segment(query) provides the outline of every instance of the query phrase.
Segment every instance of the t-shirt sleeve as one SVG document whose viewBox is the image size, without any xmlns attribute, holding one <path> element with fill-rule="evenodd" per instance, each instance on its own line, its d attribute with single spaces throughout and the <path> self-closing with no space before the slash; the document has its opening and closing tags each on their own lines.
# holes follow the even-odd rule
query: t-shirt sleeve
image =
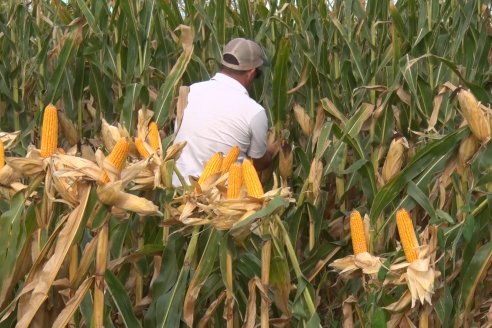
<svg viewBox="0 0 492 328">
<path fill-rule="evenodd" d="M 261 110 L 252 118 L 251 123 L 251 141 L 250 146 L 247 153 L 249 157 L 254 158 L 261 158 L 265 154 L 266 150 L 266 146 L 268 126 L 268 120 L 265 111 Z"/>
</svg>

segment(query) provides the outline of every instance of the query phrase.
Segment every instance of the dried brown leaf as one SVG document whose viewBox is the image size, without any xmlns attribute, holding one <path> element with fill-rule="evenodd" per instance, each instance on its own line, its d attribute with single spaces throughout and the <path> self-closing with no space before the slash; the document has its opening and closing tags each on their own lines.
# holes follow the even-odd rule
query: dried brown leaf
<svg viewBox="0 0 492 328">
<path fill-rule="evenodd" d="M 53 324 L 53 328 L 62 328 L 67 326 L 72 318 L 75 312 L 80 305 L 93 283 L 94 281 L 94 277 L 89 277 L 82 283 L 75 293 L 75 294 L 67 303 L 64 308 L 59 314 Z"/>
<path fill-rule="evenodd" d="M 89 196 L 90 186 L 85 184 L 79 184 L 80 203 L 69 215 L 64 227 L 60 231 L 54 247 L 53 253 L 50 257 L 44 264 L 41 269 L 33 273 L 32 281 L 35 286 L 33 290 L 22 297 L 29 300 L 25 309 L 19 309 L 20 313 L 19 320 L 17 324 L 18 328 L 28 328 L 38 310 L 47 298 L 50 288 L 56 277 L 73 241 L 78 230 L 81 224 Z"/>
</svg>

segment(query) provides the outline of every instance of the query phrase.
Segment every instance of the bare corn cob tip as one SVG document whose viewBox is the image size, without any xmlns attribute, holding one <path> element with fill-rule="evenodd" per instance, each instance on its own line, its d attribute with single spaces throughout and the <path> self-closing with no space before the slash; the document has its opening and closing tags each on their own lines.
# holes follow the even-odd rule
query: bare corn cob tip
<svg viewBox="0 0 492 328">
<path fill-rule="evenodd" d="M 216 152 L 210 159 L 206 164 L 202 173 L 199 178 L 198 182 L 201 186 L 204 183 L 207 178 L 217 173 L 219 173 L 222 165 L 223 160 L 223 156 L 222 152 Z"/>
<path fill-rule="evenodd" d="M 159 141 L 160 139 L 158 128 L 156 123 L 155 122 L 151 122 L 149 125 L 149 130 L 148 137 L 149 143 L 151 147 L 154 151 L 157 151 L 159 149 L 160 145 Z"/>
<path fill-rule="evenodd" d="M 240 163 L 234 163 L 230 165 L 229 172 L 228 182 L 227 197 L 229 199 L 238 199 L 240 195 L 240 192 L 243 180 L 242 171 L 242 167 Z"/>
<path fill-rule="evenodd" d="M 222 163 L 221 170 L 221 174 L 228 172 L 232 164 L 236 162 L 238 157 L 240 153 L 240 148 L 237 146 L 233 146 L 224 158 Z"/>
<path fill-rule="evenodd" d="M 57 148 L 58 138 L 58 120 L 57 109 L 50 103 L 44 110 L 42 126 L 41 145 L 40 149 L 41 157 L 46 158 L 50 156 L 55 152 Z"/>
<path fill-rule="evenodd" d="M 150 153 L 149 152 L 145 146 L 143 141 L 141 138 L 137 137 L 135 139 L 135 146 L 139 154 L 145 159 L 149 158 L 150 157 Z"/>
<path fill-rule="evenodd" d="M 261 197 L 264 193 L 262 186 L 255 168 L 251 160 L 249 159 L 245 159 L 242 164 L 243 172 L 243 179 L 247 188 L 247 192 L 248 196 L 257 198 Z"/>
<path fill-rule="evenodd" d="M 115 168 L 119 173 L 121 171 L 128 155 L 129 149 L 129 143 L 127 138 L 122 138 L 118 140 L 118 141 L 107 158 L 107 159 Z M 109 182 L 109 177 L 104 170 L 101 179 L 102 182 L 105 183 Z"/>
<path fill-rule="evenodd" d="M 0 138 L 0 170 L 3 166 L 4 168 L 5 160 L 5 153 L 3 141 Z"/>
<path fill-rule="evenodd" d="M 364 252 L 367 252 L 367 243 L 365 233 L 364 224 L 362 218 L 360 214 L 357 210 L 353 210 L 350 215 L 350 229 L 354 255 L 357 255 Z"/>
<path fill-rule="evenodd" d="M 407 260 L 410 264 L 418 258 L 418 249 L 419 245 L 416 237 L 412 221 L 406 209 L 400 209 L 396 214 L 397 226 L 403 248 Z"/>
</svg>

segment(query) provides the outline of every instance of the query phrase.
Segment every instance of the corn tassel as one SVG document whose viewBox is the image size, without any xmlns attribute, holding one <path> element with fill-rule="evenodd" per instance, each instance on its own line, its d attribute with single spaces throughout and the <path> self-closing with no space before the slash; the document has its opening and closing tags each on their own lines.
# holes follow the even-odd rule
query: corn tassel
<svg viewBox="0 0 492 328">
<path fill-rule="evenodd" d="M 237 145 L 231 148 L 231 149 L 224 158 L 222 163 L 221 170 L 221 174 L 228 172 L 232 164 L 236 162 L 238 157 L 240 153 L 240 149 Z"/>
<path fill-rule="evenodd" d="M 223 154 L 220 152 L 216 152 L 210 159 L 205 166 L 203 171 L 199 178 L 198 183 L 200 185 L 202 185 L 206 180 L 206 179 L 215 174 L 220 172 L 220 170 L 222 166 L 223 158 Z"/>
<path fill-rule="evenodd" d="M 354 255 L 357 255 L 364 252 L 367 252 L 367 243 L 365 233 L 364 224 L 361 216 L 358 211 L 354 210 L 350 215 L 350 229 Z"/>
<path fill-rule="evenodd" d="M 407 260 L 410 264 L 417 259 L 418 255 L 417 251 L 419 246 L 415 233 L 412 221 L 408 213 L 405 209 L 400 209 L 396 214 L 397 226 L 403 248 Z"/>
<path fill-rule="evenodd" d="M 255 168 L 251 160 L 249 159 L 245 159 L 242 164 L 243 172 L 243 179 L 246 185 L 247 191 L 248 196 L 257 198 L 261 197 L 264 193 L 262 186 Z"/>
<path fill-rule="evenodd" d="M 144 142 L 141 138 L 137 137 L 135 139 L 135 146 L 139 154 L 145 159 L 149 158 L 150 157 L 150 153 L 149 152 L 146 148 Z"/>
<path fill-rule="evenodd" d="M 125 138 L 121 138 L 116 144 L 111 152 L 107 158 L 107 159 L 115 168 L 119 172 L 121 172 L 129 152 L 129 141 Z M 109 177 L 104 170 L 101 179 L 102 183 L 106 183 L 110 181 Z"/>
<path fill-rule="evenodd" d="M 0 138 L 0 170 L 3 166 L 4 168 L 5 160 L 5 153 L 3 141 Z"/>
<path fill-rule="evenodd" d="M 155 122 L 151 122 L 149 125 L 149 130 L 148 137 L 149 143 L 151 147 L 154 151 L 157 151 L 160 147 L 160 138 L 158 128 L 156 123 Z"/>
<path fill-rule="evenodd" d="M 237 163 L 234 163 L 230 166 L 229 171 L 228 185 L 227 194 L 227 199 L 238 199 L 240 195 L 240 192 L 243 180 L 242 173 L 242 169 L 241 164 Z"/>
<path fill-rule="evenodd" d="M 41 157 L 46 158 L 54 154 L 57 148 L 58 138 L 58 119 L 57 110 L 51 103 L 44 109 L 42 128 L 41 140 L 41 144 L 40 151 Z"/>
</svg>

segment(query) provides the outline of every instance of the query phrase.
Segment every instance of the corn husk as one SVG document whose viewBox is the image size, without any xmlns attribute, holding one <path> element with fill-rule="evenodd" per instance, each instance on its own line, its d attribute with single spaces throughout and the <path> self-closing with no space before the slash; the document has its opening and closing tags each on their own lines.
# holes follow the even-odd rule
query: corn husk
<svg viewBox="0 0 492 328">
<path fill-rule="evenodd" d="M 468 165 L 468 161 L 474 156 L 479 147 L 479 142 L 475 136 L 472 134 L 462 140 L 460 144 L 458 153 L 457 162 L 457 171 L 460 175 L 464 174 L 465 167 Z"/>
<path fill-rule="evenodd" d="M 385 283 L 389 283 L 398 285 L 402 283 L 406 283 L 411 296 L 411 307 L 414 308 L 418 300 L 422 305 L 426 303 L 432 305 L 432 296 L 434 292 L 434 284 L 435 278 L 439 276 L 440 272 L 436 271 L 435 267 L 437 243 L 437 228 L 429 225 L 420 235 L 420 239 L 423 241 L 424 245 L 420 247 L 418 254 L 418 258 L 411 263 L 404 261 L 391 265 L 389 269 L 389 274 Z"/>
<path fill-rule="evenodd" d="M 137 126 L 137 137 L 143 140 L 145 140 L 147 136 L 148 132 L 148 126 L 153 116 L 154 112 L 148 109 L 139 109 L 138 111 Z"/>
<path fill-rule="evenodd" d="M 405 153 L 408 148 L 408 143 L 405 137 L 400 137 L 392 140 L 382 169 L 382 178 L 384 183 L 387 183 L 389 180 L 400 172 L 405 159 Z"/>
<path fill-rule="evenodd" d="M 75 125 L 66 115 L 63 111 L 59 111 L 58 114 L 59 122 L 61 130 L 65 138 L 68 142 L 70 146 L 72 146 L 76 145 L 79 141 L 79 134 L 77 129 Z"/>
<path fill-rule="evenodd" d="M 108 183 L 97 188 L 97 194 L 98 198 L 103 204 L 115 206 L 122 209 L 144 215 L 154 215 L 163 216 L 158 207 L 151 201 L 145 198 L 124 192 L 122 186 L 122 180 Z"/>
<path fill-rule="evenodd" d="M 461 110 L 462 113 L 469 126 L 469 127 L 473 134 L 479 141 L 483 143 L 489 140 L 491 135 L 489 123 L 485 113 L 481 108 L 480 104 L 475 97 L 471 92 L 467 90 L 462 89 L 458 91 L 457 95 Z"/>
<path fill-rule="evenodd" d="M 288 178 L 292 175 L 293 161 L 293 154 L 292 147 L 287 141 L 283 140 L 281 144 L 279 155 L 279 167 L 280 175 L 282 179 L 282 181 L 286 186 Z"/>
<path fill-rule="evenodd" d="M 313 128 L 312 120 L 306 112 L 304 108 L 298 104 L 295 104 L 293 109 L 294 111 L 295 117 L 300 126 L 302 131 L 304 135 L 308 137 L 311 136 Z"/>
<path fill-rule="evenodd" d="M 377 274 L 381 267 L 384 259 L 374 256 L 367 252 L 363 252 L 357 255 L 350 255 L 336 260 L 328 265 L 333 268 L 343 277 L 347 278 L 351 276 L 355 271 L 361 270 L 364 274 L 373 275 Z"/>
<path fill-rule="evenodd" d="M 323 165 L 321 161 L 321 160 L 314 158 L 311 164 L 310 171 L 308 177 L 308 182 L 311 184 L 312 188 L 312 192 L 315 200 L 316 199 L 317 199 L 320 193 L 321 181 L 323 174 Z"/>
<path fill-rule="evenodd" d="M 109 151 L 111 151 L 114 147 L 117 142 L 122 136 L 118 127 L 110 125 L 104 118 L 102 118 L 101 129 L 101 138 L 104 144 L 105 148 Z"/>
</svg>

